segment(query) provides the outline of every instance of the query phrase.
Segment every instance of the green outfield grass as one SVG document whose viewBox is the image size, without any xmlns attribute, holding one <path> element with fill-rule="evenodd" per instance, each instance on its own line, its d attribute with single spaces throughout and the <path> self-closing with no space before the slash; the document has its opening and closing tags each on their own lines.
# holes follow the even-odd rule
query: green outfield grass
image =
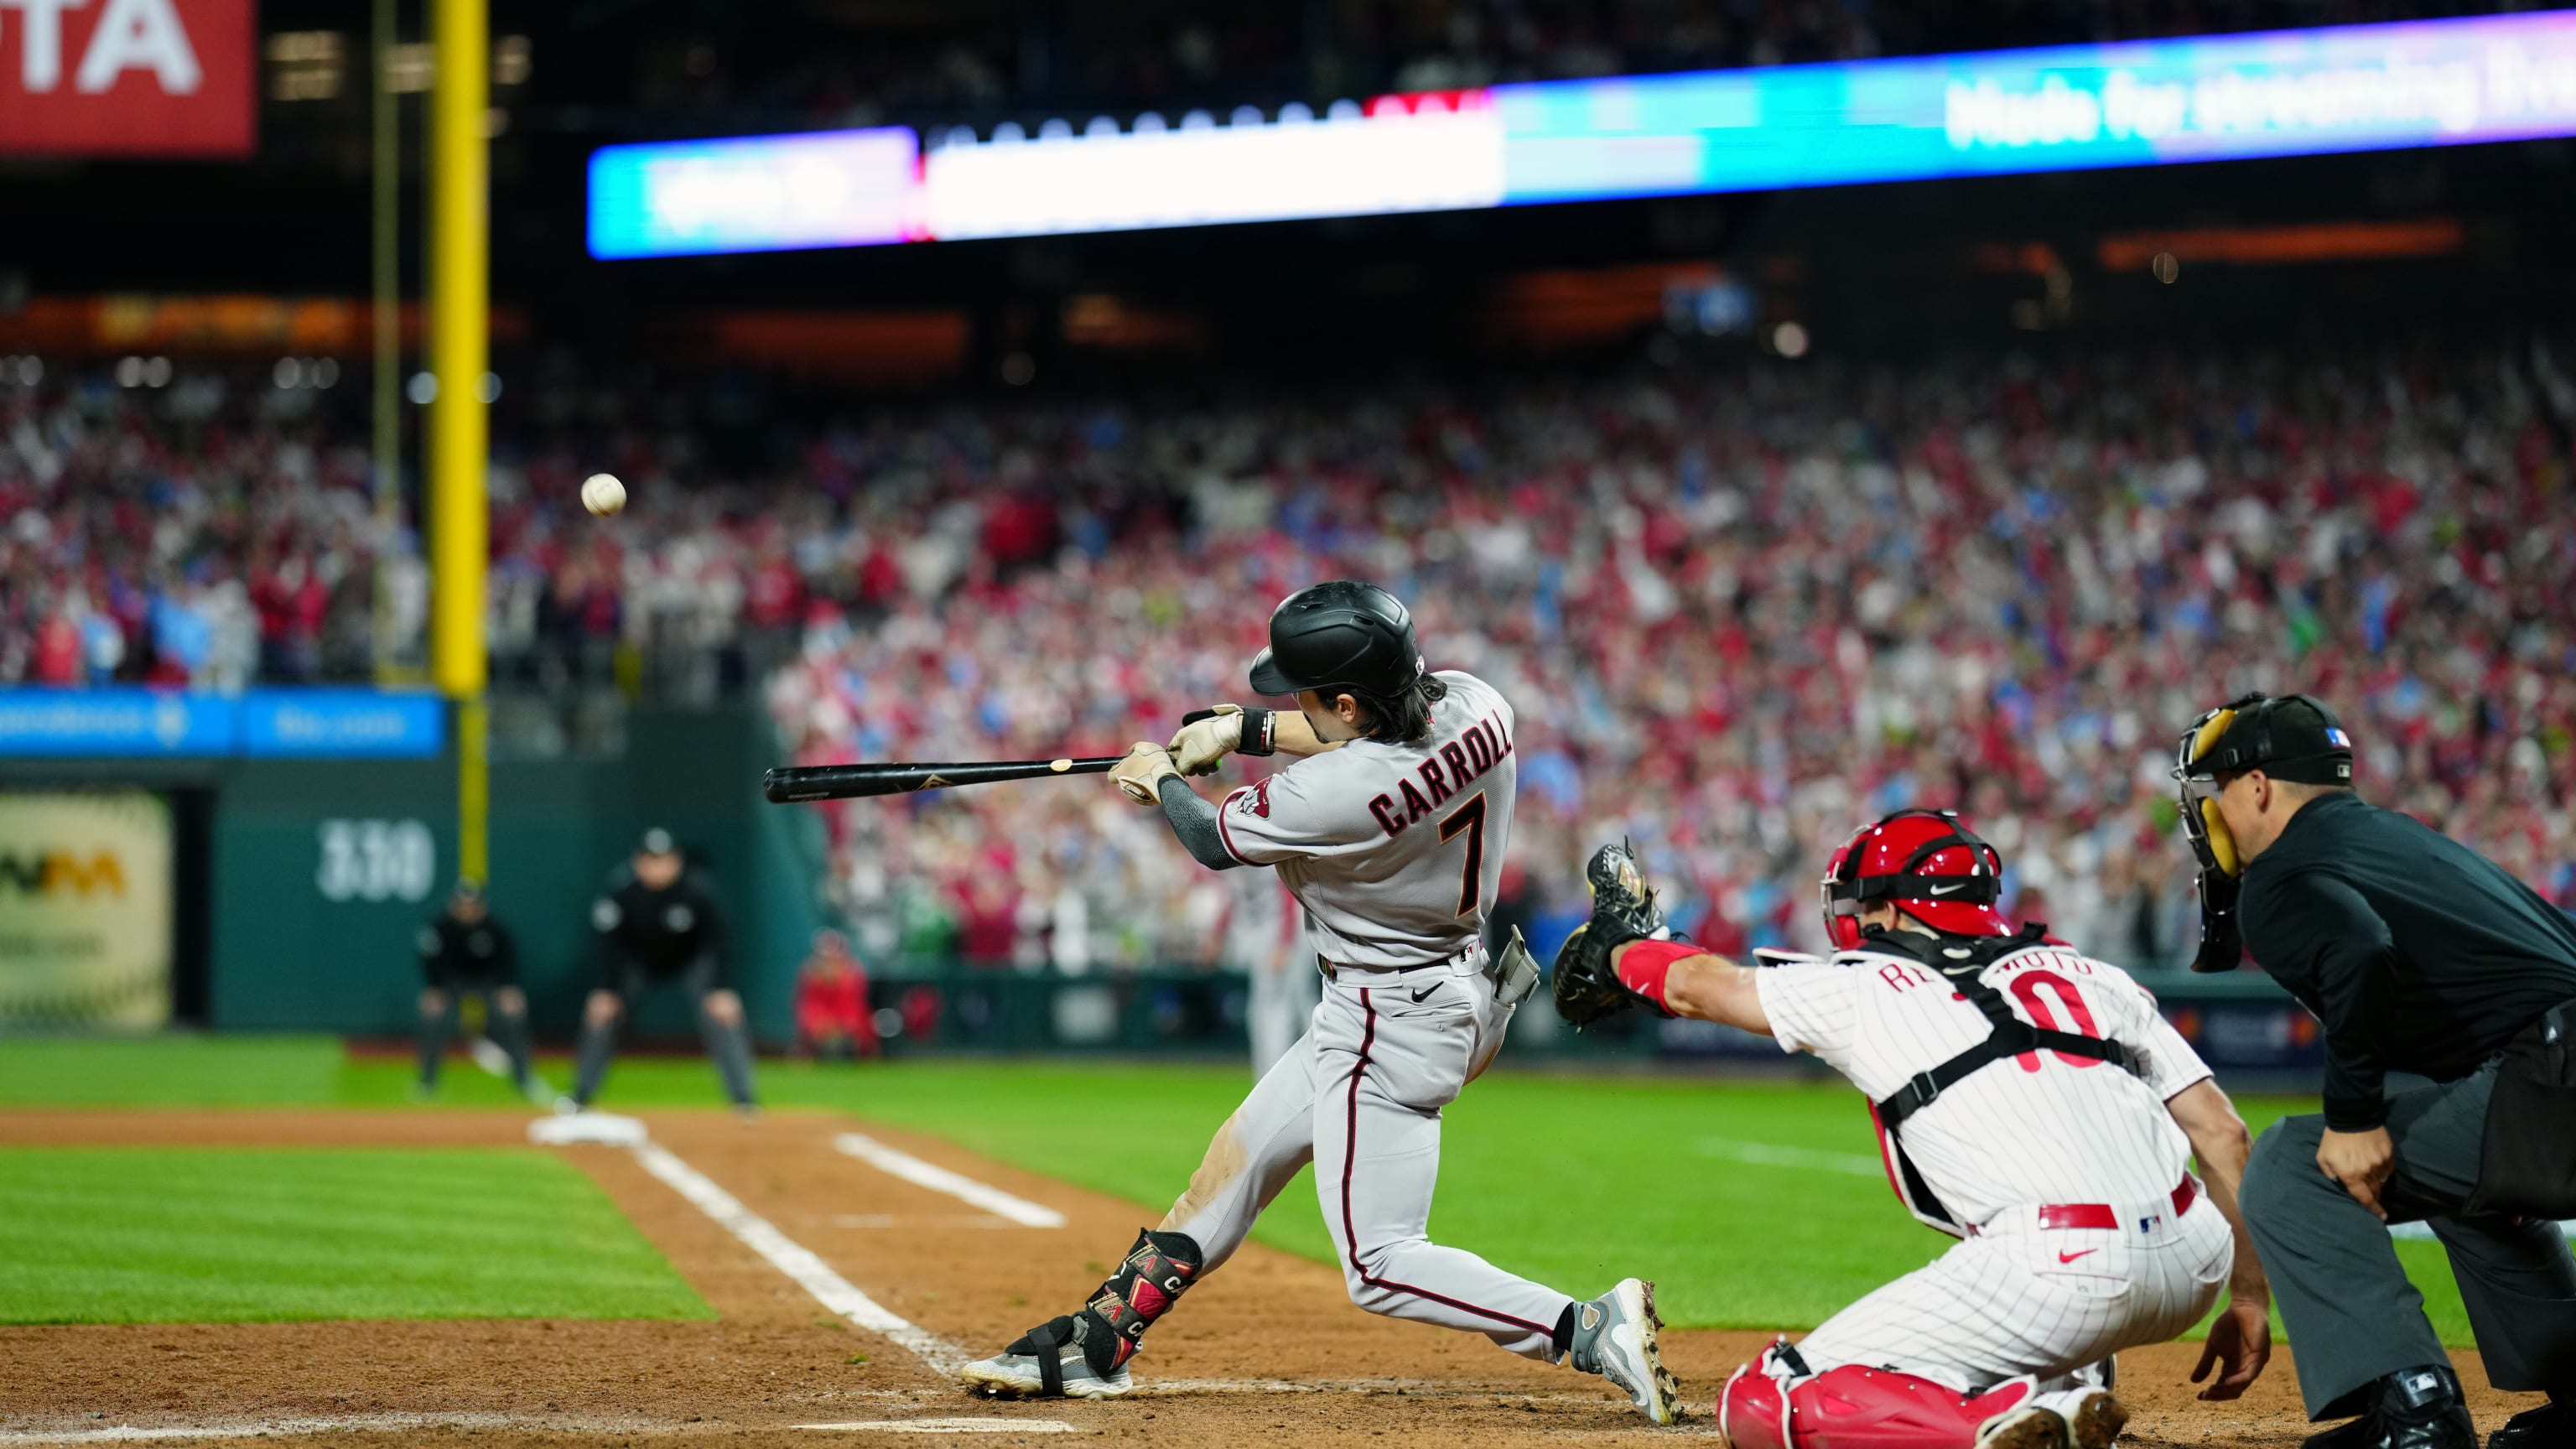
<svg viewBox="0 0 2576 1449">
<path fill-rule="evenodd" d="M 1575 1291 L 1593 1291 L 1627 1272 L 1656 1277 L 1666 1316 L 1687 1327 L 1809 1326 L 1879 1283 L 1936 1257 L 1948 1242 L 1906 1218 L 1885 1187 L 1862 1100 L 1843 1086 L 1662 1077 L 1579 1077 L 1503 1072 L 1476 1083 L 1449 1112 L 1434 1233 L 1512 1269 Z M 1250 1085 L 1238 1066 L 950 1060 L 847 1067 L 763 1063 L 761 1093 L 772 1106 L 818 1106 L 928 1133 L 1045 1175 L 1137 1201 L 1143 1222 L 1180 1191 L 1208 1138 Z M 349 1059 L 330 1038 L 293 1037 L 126 1043 L 0 1042 L 0 1103 L 243 1103 L 388 1107 L 409 1102 L 411 1064 L 396 1057 Z M 612 1109 L 718 1105 L 713 1072 L 699 1059 L 631 1058 L 615 1067 L 601 1105 Z M 1300 1175 L 1255 1230 L 1258 1240 L 1328 1263 L 1333 1253 L 1308 1175 Z M 2464 1309 L 2437 1243 L 2396 1243 L 2447 1342 L 2469 1344 Z M 448 1074 L 441 1105 L 520 1106 L 506 1085 L 458 1062 Z M 2313 1100 L 2256 1097 L 2238 1102 L 2256 1130 L 2286 1112 L 2314 1109 Z"/>
<path fill-rule="evenodd" d="M 712 1311 L 584 1175 L 554 1155 L 532 1149 L 258 1149 L 0 1148 L 0 1323 L 222 1322 L 360 1318 L 712 1318 Z"/>
</svg>

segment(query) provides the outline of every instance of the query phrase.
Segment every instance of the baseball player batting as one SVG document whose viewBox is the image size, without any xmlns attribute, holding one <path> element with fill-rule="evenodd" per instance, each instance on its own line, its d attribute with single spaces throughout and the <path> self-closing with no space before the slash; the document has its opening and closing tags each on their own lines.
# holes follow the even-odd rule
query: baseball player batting
<svg viewBox="0 0 2576 1449">
<path fill-rule="evenodd" d="M 1219 1130 L 1185 1192 L 1078 1311 L 1042 1324 L 960 1375 L 968 1388 L 1002 1396 L 1111 1398 L 1132 1388 L 1128 1366 L 1145 1331 L 1189 1288 L 1227 1262 L 1275 1194 L 1309 1161 L 1352 1300 L 1368 1311 L 1484 1335 L 1516 1354 L 1604 1375 L 1657 1423 L 1672 1423 L 1677 1387 L 1658 1356 L 1651 1285 L 1631 1277 L 1585 1302 L 1428 1239 L 1443 1108 L 1494 1059 L 1516 1006 L 1537 983 L 1535 964 L 1518 945 L 1490 961 L 1479 936 L 1497 893 L 1515 798 L 1514 711 L 1493 688 L 1464 672 L 1425 673 L 1408 610 L 1381 588 L 1340 580 L 1304 589 L 1279 605 L 1249 679 L 1261 694 L 1297 696 L 1296 712 L 1233 707 L 1186 725 L 1168 747 L 1143 743 L 1110 774 L 1135 799 L 1157 802 L 1185 849 L 1213 870 L 1274 866 L 1305 912 L 1307 941 L 1327 981 L 1308 1028 Z M 1301 757 L 1213 807 L 1177 777 L 1212 770 L 1225 752 Z"/>
<path fill-rule="evenodd" d="M 1823 884 L 1826 925 L 1838 950 L 1827 959 L 1764 952 L 1764 969 L 1749 969 L 1671 938 L 1625 846 L 1603 846 L 1588 866 L 1595 911 L 1558 955 L 1559 1012 L 1579 1025 L 1641 1003 L 1661 1014 L 1724 1022 L 1820 1057 L 1869 1095 L 1891 1184 L 1917 1219 L 1963 1240 L 1930 1265 L 1864 1296 L 1793 1346 L 1784 1337 L 1729 1378 L 1717 1404 L 1722 1428 L 1736 1449 L 2108 1449 L 2128 1416 L 2112 1394 L 2114 1353 L 2183 1333 L 2232 1285 L 2193 1379 L 2221 1369 L 2202 1397 L 2236 1398 L 2268 1360 L 2268 1289 L 2235 1207 L 2249 1147 L 2244 1125 L 2203 1064 L 2129 977 L 2030 926 L 2016 930 L 1995 910 L 2001 857 L 1951 813 L 1907 809 L 1860 830 L 1831 858 Z M 2208 1183 L 2187 1171 L 2196 1150 Z"/>
</svg>

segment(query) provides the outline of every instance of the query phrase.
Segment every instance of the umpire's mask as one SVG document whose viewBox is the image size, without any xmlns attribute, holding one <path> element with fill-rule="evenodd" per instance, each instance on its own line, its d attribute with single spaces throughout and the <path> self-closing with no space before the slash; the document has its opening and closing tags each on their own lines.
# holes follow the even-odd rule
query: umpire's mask
<svg viewBox="0 0 2576 1449">
<path fill-rule="evenodd" d="M 2177 782 L 2177 804 L 2184 832 L 2201 867 L 2203 940 L 2192 965 L 2195 972 L 2233 971 L 2243 955 L 2234 908 L 2245 863 L 2217 804 L 2227 777 L 2257 768 L 2276 779 L 2300 783 L 2349 785 L 2353 776 L 2350 740 L 2331 710 L 2310 695 L 2268 696 L 2256 691 L 2204 714 L 2180 737 L 2172 778 Z"/>
</svg>

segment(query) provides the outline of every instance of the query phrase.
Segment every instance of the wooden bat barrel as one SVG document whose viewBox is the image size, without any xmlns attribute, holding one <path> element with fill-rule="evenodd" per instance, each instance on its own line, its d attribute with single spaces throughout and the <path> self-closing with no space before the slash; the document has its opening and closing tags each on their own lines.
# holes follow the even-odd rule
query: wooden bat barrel
<svg viewBox="0 0 2576 1449">
<path fill-rule="evenodd" d="M 763 777 L 763 793 L 772 804 L 847 798 L 864 798 L 1003 781 L 1045 778 L 1064 775 L 1105 773 L 1125 757 L 1103 757 L 949 763 L 869 763 L 771 768 Z"/>
</svg>

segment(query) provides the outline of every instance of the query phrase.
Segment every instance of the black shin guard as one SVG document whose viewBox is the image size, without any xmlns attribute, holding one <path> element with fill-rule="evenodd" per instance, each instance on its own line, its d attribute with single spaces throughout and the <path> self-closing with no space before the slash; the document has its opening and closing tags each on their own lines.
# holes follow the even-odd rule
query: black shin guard
<svg viewBox="0 0 2576 1449">
<path fill-rule="evenodd" d="M 1096 1290 L 1080 1314 L 1059 1317 L 1033 1330 L 1009 1346 L 1007 1352 L 1035 1357 L 1042 1378 L 1042 1396 L 1053 1397 L 1062 1394 L 1061 1348 L 1078 1343 L 1093 1374 L 1105 1379 L 1133 1357 L 1143 1333 L 1194 1282 L 1204 1261 L 1204 1250 L 1187 1234 L 1144 1230 L 1115 1273 Z"/>
</svg>

